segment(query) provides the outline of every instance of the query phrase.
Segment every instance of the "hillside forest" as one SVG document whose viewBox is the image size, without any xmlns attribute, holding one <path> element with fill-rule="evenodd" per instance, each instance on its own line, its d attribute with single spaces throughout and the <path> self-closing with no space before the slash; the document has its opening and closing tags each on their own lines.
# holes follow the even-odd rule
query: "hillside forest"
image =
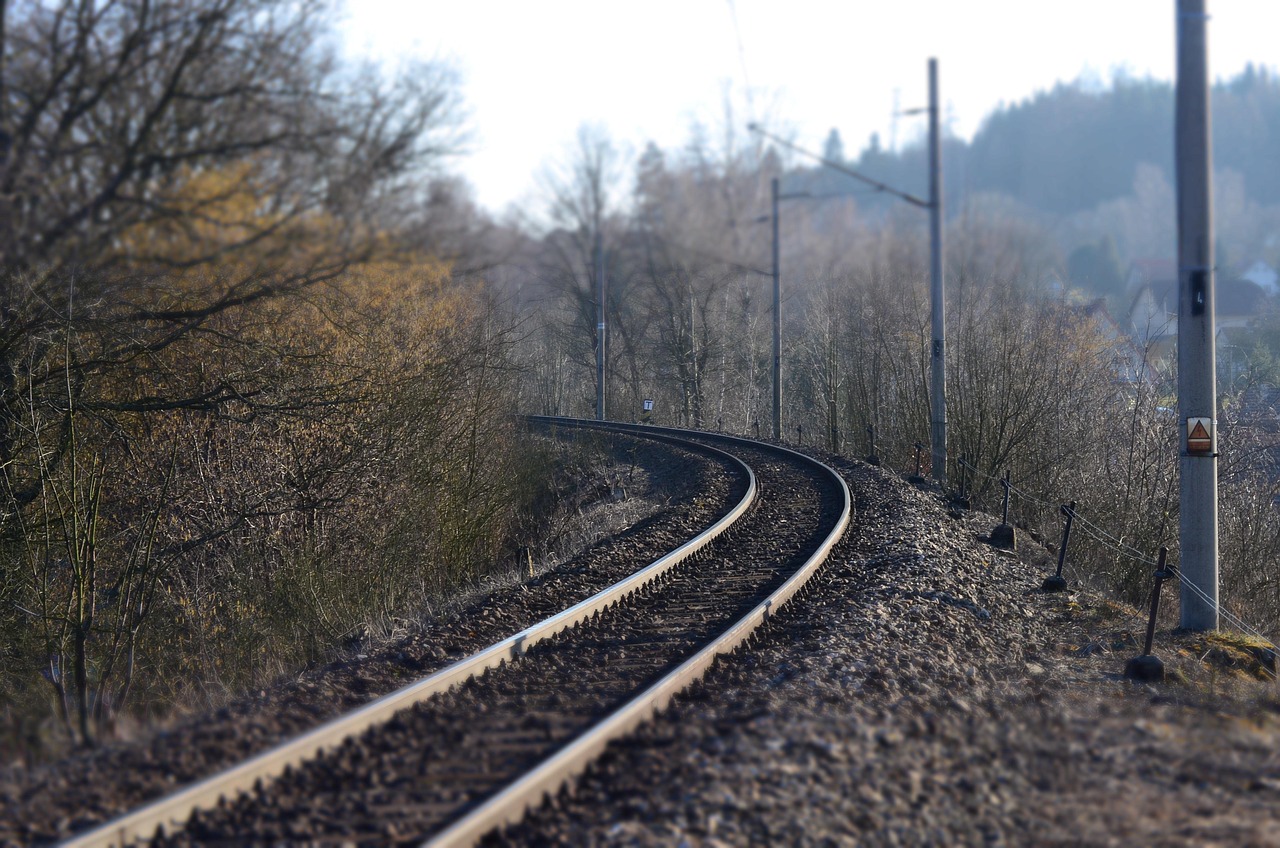
<svg viewBox="0 0 1280 848">
<path fill-rule="evenodd" d="M 465 104 L 450 66 L 426 62 L 392 74 L 343 62 L 334 49 L 333 11 L 323 0 L 185 0 L 96 4 L 32 0 L 0 6 L 0 624 L 0 763 L 34 763 L 227 698 L 390 631 L 533 555 L 559 487 L 553 447 L 522 436 L 517 413 L 594 415 L 599 269 L 604 269 L 608 417 L 657 422 L 768 437 L 771 357 L 770 180 L 796 195 L 780 212 L 785 441 L 863 457 L 872 427 L 883 463 L 911 472 L 917 441 L 928 441 L 928 238 L 924 214 L 749 134 L 732 108 L 693 131 L 684 147 L 629 152 L 591 125 L 546 169 L 537 205 L 498 218 L 479 209 L 451 166 L 466 148 Z M 1059 505 L 1069 501 L 1107 543 L 1079 546 L 1070 573 L 1133 603 L 1144 598 L 1156 548 L 1177 546 L 1176 341 L 1155 269 L 1173 258 L 1172 91 L 1167 83 L 1119 77 L 1109 84 L 1069 83 L 992 113 L 972 140 L 946 140 L 949 449 L 972 466 L 972 499 L 994 510 L 1006 470 L 1022 493 L 1012 515 L 1031 534 L 1056 533 Z M 1280 322 L 1273 269 L 1280 268 L 1280 79 L 1253 68 L 1214 89 L 1220 282 L 1246 294 L 1250 310 L 1220 336 L 1220 464 L 1223 602 L 1265 633 L 1280 631 L 1280 417 Z M 923 193 L 926 176 L 919 139 L 893 149 L 874 138 L 854 157 L 834 132 L 820 154 L 907 191 Z"/>
</svg>

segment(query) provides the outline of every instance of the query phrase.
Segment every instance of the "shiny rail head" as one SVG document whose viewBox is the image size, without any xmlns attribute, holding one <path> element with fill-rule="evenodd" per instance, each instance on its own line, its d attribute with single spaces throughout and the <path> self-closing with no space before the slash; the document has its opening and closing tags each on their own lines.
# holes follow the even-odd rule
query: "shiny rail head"
<svg viewBox="0 0 1280 848">
<path fill-rule="evenodd" d="M 519 822 L 527 812 L 583 772 L 605 749 L 609 742 L 626 735 L 638 725 L 666 709 L 672 699 L 702 677 L 718 657 L 738 648 L 817 573 L 853 519 L 853 498 L 846 482 L 834 469 L 824 463 L 788 448 L 712 433 L 713 438 L 723 438 L 787 454 L 822 470 L 824 477 L 836 483 L 843 499 L 838 520 L 810 557 L 788 580 L 726 631 L 655 684 L 534 769 L 434 837 L 422 843 L 423 848 L 470 848 L 494 829 Z M 600 422 L 588 422 L 562 418 L 573 426 L 598 426 Z M 619 425 L 628 429 L 637 425 Z"/>
<path fill-rule="evenodd" d="M 278 777 L 287 768 L 295 768 L 342 744 L 344 740 L 390 720 L 397 713 L 518 656 L 534 644 L 591 617 L 674 568 L 720 536 L 746 513 L 759 492 L 754 473 L 742 460 L 708 445 L 695 446 L 718 455 L 736 465 L 747 480 L 746 491 L 725 515 L 694 537 L 639 571 L 587 599 L 416 682 L 226 770 L 61 843 L 64 848 L 115 848 L 150 840 L 160 826 L 169 834 L 181 830 L 194 812 L 212 809 L 224 798 L 232 799 Z"/>
</svg>

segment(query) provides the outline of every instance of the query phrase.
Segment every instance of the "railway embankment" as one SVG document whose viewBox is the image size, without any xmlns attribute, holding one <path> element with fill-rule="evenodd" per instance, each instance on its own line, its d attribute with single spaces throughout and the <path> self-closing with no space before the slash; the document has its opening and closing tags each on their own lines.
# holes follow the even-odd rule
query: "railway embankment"
<svg viewBox="0 0 1280 848">
<path fill-rule="evenodd" d="M 1144 619 L 1139 613 L 1074 585 L 1064 594 L 1043 594 L 1037 587 L 1055 562 L 1049 551 L 1023 536 L 1014 555 L 982 541 L 995 522 L 987 514 L 950 512 L 937 493 L 860 463 L 831 460 L 854 490 L 857 518 L 821 574 L 751 640 L 750 647 L 725 658 L 670 710 L 606 753 L 578 783 L 513 828 L 489 838 L 489 844 L 745 845 L 749 844 L 950 845 L 1280 845 L 1275 813 L 1280 801 L 1280 691 L 1246 643 L 1159 631 L 1155 648 L 1171 671 L 1167 684 L 1134 685 L 1121 677 L 1126 660 L 1139 653 Z M 76 816 L 101 818 L 112 803 L 108 788 L 180 781 L 174 748 L 187 745 L 184 727 L 216 728 L 230 716 L 259 735 L 280 736 L 269 717 L 287 702 L 324 715 L 396 684 L 396 676 L 428 669 L 519 623 L 514 598 L 549 596 L 617 559 L 595 548 L 534 579 L 491 592 L 420 631 L 146 739 L 80 757 L 0 784 L 0 844 L 40 843 L 79 827 Z M 604 545 L 662 545 L 715 512 L 712 498 L 691 487 L 666 487 L 670 509 L 659 510 Z M 734 485 L 722 472 L 686 457 L 679 473 L 723 491 Z"/>
<path fill-rule="evenodd" d="M 938 496 L 863 464 L 838 463 L 855 492 L 858 520 L 810 591 L 775 617 L 752 651 L 722 662 L 691 695 L 599 761 L 582 783 L 491 844 L 776 845 L 1280 845 L 1280 699 L 1275 683 L 1242 643 L 1160 631 L 1154 649 L 1170 669 L 1170 683 L 1137 686 L 1121 676 L 1127 659 L 1141 652 L 1144 616 L 1075 585 L 1065 594 L 1044 594 L 1037 589 L 1056 561 L 1045 548 L 1024 537 L 1015 556 L 981 542 L 995 522 L 981 512 L 952 517 Z"/>
<path fill-rule="evenodd" d="M 403 621 L 391 636 L 335 647 L 336 660 L 281 679 L 271 687 L 242 695 L 215 709 L 181 715 L 161 726 L 139 729 L 130 737 L 32 769 L 17 765 L 0 769 L 0 846 L 47 845 L 92 827 L 272 747 L 491 644 L 636 571 L 713 522 L 741 493 L 741 482 L 719 463 L 704 456 L 636 440 L 621 441 L 611 466 L 594 470 L 590 486 L 626 487 L 625 496 L 584 499 L 571 509 L 578 515 L 557 524 L 557 535 L 544 553 L 552 559 L 499 576 L 418 621 Z"/>
</svg>

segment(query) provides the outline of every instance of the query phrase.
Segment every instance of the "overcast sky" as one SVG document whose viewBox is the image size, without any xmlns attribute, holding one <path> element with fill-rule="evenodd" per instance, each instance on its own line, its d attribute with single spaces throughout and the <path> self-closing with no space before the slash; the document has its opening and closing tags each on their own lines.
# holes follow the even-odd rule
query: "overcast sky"
<svg viewBox="0 0 1280 848">
<path fill-rule="evenodd" d="M 839 129 L 850 156 L 864 147 L 872 132 L 903 145 L 923 130 L 923 118 L 893 118 L 895 100 L 903 111 L 927 102 L 926 59 L 939 59 L 941 92 L 954 132 L 969 138 L 992 109 L 1081 75 L 1104 83 L 1114 72 L 1173 79 L 1175 0 L 758 0 L 349 0 L 342 31 L 351 54 L 395 63 L 401 55 L 449 60 L 459 72 L 474 134 L 469 153 L 454 168 L 471 182 L 481 204 L 498 213 L 512 203 L 537 203 L 536 174 L 547 161 L 562 156 L 582 123 L 604 124 L 621 147 L 636 153 L 649 139 L 670 150 L 684 145 L 695 122 L 715 132 L 724 123 L 726 92 L 735 104 L 737 126 L 758 119 L 791 133 L 799 144 L 818 150 L 832 127 Z M 1209 0 L 1210 67 L 1214 78 L 1233 75 L 1249 63 L 1280 67 L 1280 0 Z"/>
</svg>

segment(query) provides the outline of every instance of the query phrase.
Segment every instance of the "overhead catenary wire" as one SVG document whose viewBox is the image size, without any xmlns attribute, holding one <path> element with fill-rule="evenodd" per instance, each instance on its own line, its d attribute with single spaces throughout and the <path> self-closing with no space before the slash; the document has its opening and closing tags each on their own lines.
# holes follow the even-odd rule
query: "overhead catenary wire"
<svg viewBox="0 0 1280 848">
<path fill-rule="evenodd" d="M 748 118 L 754 122 L 756 118 L 753 93 L 749 73 L 745 47 L 734 0 L 726 0 L 733 29 L 744 86 L 744 95 L 747 108 Z"/>
<path fill-rule="evenodd" d="M 743 272 L 767 277 L 772 275 L 772 271 L 756 267 L 752 265 L 725 257 L 702 248 L 696 248 L 655 233 L 649 233 L 648 237 L 668 247 L 711 262 L 716 262 Z M 877 193 L 870 190 L 854 190 L 852 191 L 821 194 L 805 194 L 800 196 L 807 200 L 828 201 Z M 748 219 L 748 223 L 768 221 L 768 215 L 760 219 Z M 736 220 L 730 220 L 729 224 L 731 228 L 737 226 Z"/>
<path fill-rule="evenodd" d="M 899 190 L 847 167 L 841 163 L 834 162 L 824 157 L 810 152 L 790 141 L 765 130 L 757 123 L 748 124 L 748 129 L 775 143 L 819 161 L 822 165 L 874 187 L 875 191 L 890 194 L 918 207 L 928 209 L 932 208 L 932 203 L 908 193 Z"/>
<path fill-rule="evenodd" d="M 706 250 L 689 246 L 657 234 L 650 234 L 649 237 L 667 247 L 707 261 L 721 264 L 742 272 L 768 277 L 773 272 L 730 259 Z"/>
</svg>

